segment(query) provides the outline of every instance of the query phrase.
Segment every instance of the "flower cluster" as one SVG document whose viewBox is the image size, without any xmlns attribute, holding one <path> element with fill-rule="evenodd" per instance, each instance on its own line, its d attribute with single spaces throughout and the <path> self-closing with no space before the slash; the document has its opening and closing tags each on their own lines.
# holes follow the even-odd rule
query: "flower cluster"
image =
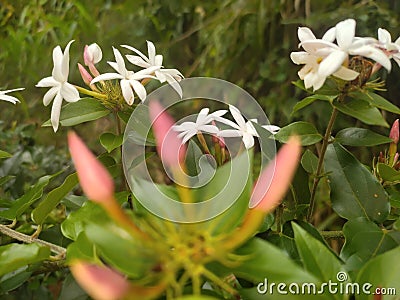
<svg viewBox="0 0 400 300">
<path fill-rule="evenodd" d="M 325 33 L 321 39 L 317 39 L 311 30 L 305 26 L 298 29 L 299 45 L 306 51 L 292 52 L 290 56 L 293 62 L 299 65 L 304 65 L 298 73 L 300 79 L 304 80 L 304 84 L 306 88 L 313 87 L 314 91 L 320 89 L 328 77 L 332 75 L 347 82 L 355 79 L 359 76 L 358 72 L 349 68 L 350 56 L 359 56 L 375 61 L 374 72 L 382 66 L 390 72 L 391 68 L 390 58 L 393 58 L 400 66 L 400 41 L 398 38 L 393 44 L 390 33 L 386 30 L 381 28 L 378 29 L 378 40 L 371 37 L 355 37 L 356 20 L 348 19 L 338 23 L 335 27 L 331 28 Z"/>
<path fill-rule="evenodd" d="M 105 85 L 105 81 L 112 80 L 120 80 L 120 93 L 123 99 L 128 105 L 132 105 L 136 94 L 143 103 L 147 96 L 145 85 L 150 79 L 156 79 L 162 83 L 168 82 L 182 98 L 182 90 L 178 82 L 184 77 L 177 69 L 164 69 L 162 65 L 163 59 L 163 55 L 156 55 L 155 45 L 151 42 L 147 40 L 148 52 L 148 57 L 138 50 L 130 46 L 125 45 L 121 46 L 134 52 L 139 55 L 125 55 L 126 59 L 134 65 L 145 69 L 135 72 L 127 69 L 123 56 L 118 49 L 113 48 L 115 58 L 115 62 L 107 62 L 116 72 L 101 74 L 98 70 L 95 65 L 101 61 L 102 57 L 102 49 L 96 44 L 86 45 L 84 51 L 84 64 L 88 67 L 89 71 L 79 63 L 78 67 L 84 82 L 91 88 L 91 91 L 73 85 L 68 82 L 69 70 L 69 48 L 73 41 L 69 41 L 63 53 L 60 46 L 53 48 L 53 68 L 52 75 L 41 80 L 37 83 L 36 87 L 51 87 L 42 99 L 45 107 L 53 101 L 51 113 L 51 121 L 54 131 L 58 129 L 62 103 L 63 100 L 70 102 L 75 102 L 80 99 L 79 92 L 101 99 L 107 98 L 107 90 L 100 87 Z M 101 86 L 96 86 L 97 82 Z"/>
<path fill-rule="evenodd" d="M 254 145 L 254 137 L 259 137 L 259 135 L 254 127 L 253 123 L 257 123 L 257 119 L 251 119 L 246 122 L 238 108 L 232 105 L 229 105 L 229 110 L 235 122 L 222 117 L 227 113 L 227 110 L 219 110 L 209 114 L 209 108 L 203 108 L 199 113 L 195 122 L 184 122 L 181 124 L 173 126 L 173 130 L 180 132 L 178 137 L 182 139 L 182 144 L 184 144 L 191 138 L 200 132 L 202 132 L 214 135 L 220 138 L 229 137 L 242 137 L 242 140 L 246 149 L 252 148 Z M 263 125 L 262 127 L 273 134 L 276 134 L 280 128 L 274 125 Z M 221 130 L 215 125 L 215 121 L 225 124 L 233 129 L 227 129 Z"/>
</svg>

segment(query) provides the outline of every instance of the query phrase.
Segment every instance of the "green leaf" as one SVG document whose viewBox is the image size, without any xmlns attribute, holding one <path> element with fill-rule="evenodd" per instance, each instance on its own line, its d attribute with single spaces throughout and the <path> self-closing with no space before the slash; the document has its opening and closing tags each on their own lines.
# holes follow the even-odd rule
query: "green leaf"
<svg viewBox="0 0 400 300">
<path fill-rule="evenodd" d="M 45 220 L 48 215 L 63 199 L 78 183 L 78 178 L 76 173 L 74 173 L 69 175 L 61 185 L 47 194 L 46 198 L 42 201 L 39 204 L 32 212 L 31 215 L 32 220 L 37 224 L 42 224 Z"/>
<path fill-rule="evenodd" d="M 242 255 L 248 258 L 239 266 L 231 268 L 228 271 L 235 274 L 237 277 L 245 279 L 255 283 L 263 282 L 267 276 L 269 282 L 299 283 L 308 282 L 318 282 L 317 278 L 304 270 L 292 260 L 288 257 L 286 253 L 269 243 L 258 238 L 254 238 L 236 251 L 236 254 Z"/>
<path fill-rule="evenodd" d="M 4 294 L 17 288 L 20 286 L 29 279 L 33 271 L 31 270 L 28 271 L 28 266 L 24 266 L 22 267 L 6 274 L 0 278 L 0 294 Z"/>
<path fill-rule="evenodd" d="M 342 269 L 342 262 L 328 249 L 326 245 L 317 240 L 298 225 L 296 223 L 292 223 L 294 232 L 296 245 L 305 269 L 312 274 L 322 282 L 330 282 L 328 281 L 338 282 L 337 275 Z M 333 295 L 332 299 L 340 299 L 340 297 L 336 297 Z"/>
<path fill-rule="evenodd" d="M 305 171 L 311 174 L 315 174 L 317 169 L 318 161 L 318 157 L 313 153 L 309 150 L 307 149 L 302 156 L 301 160 L 301 164 Z"/>
<path fill-rule="evenodd" d="M 364 218 L 359 218 L 348 221 L 343 227 L 343 231 L 346 241 L 341 251 L 340 256 L 346 263 L 346 269 L 349 271 L 355 272 L 371 259 L 380 254 L 399 246 L 400 242 L 400 232 L 383 230 L 377 225 L 375 223 Z"/>
<path fill-rule="evenodd" d="M 112 133 L 108 132 L 104 133 L 100 136 L 100 142 L 102 145 L 108 152 L 109 153 L 115 149 L 121 146 L 123 142 L 123 135 L 116 135 Z"/>
<path fill-rule="evenodd" d="M 350 153 L 338 143 L 333 143 L 328 146 L 325 158 L 325 170 L 328 174 L 331 191 L 332 208 L 342 217 L 348 219 L 363 217 L 376 222 L 383 222 L 389 214 L 390 208 L 389 199 L 387 194 L 375 176 Z"/>
<path fill-rule="evenodd" d="M 0 246 L 0 276 L 10 272 L 18 269 L 24 266 L 38 262 L 49 258 L 50 254 L 50 248 L 45 246 L 41 246 L 35 243 L 29 244 L 19 244 L 13 243 L 4 246 Z"/>
<path fill-rule="evenodd" d="M 52 175 L 48 175 L 40 178 L 37 183 L 30 188 L 23 196 L 13 202 L 12 206 L 7 210 L 0 211 L 0 217 L 10 220 L 13 220 L 18 217 L 26 211 L 30 206 L 32 204 L 41 198 L 43 193 L 44 188 L 48 185 L 49 181 L 54 177 L 60 174 L 62 171 Z"/>
<path fill-rule="evenodd" d="M 111 113 L 109 109 L 108 109 L 99 102 L 99 100 L 92 98 L 83 98 L 78 101 L 69 103 L 62 107 L 60 117 L 60 124 L 63 126 L 72 126 L 80 124 L 86 122 L 95 120 L 103 117 Z M 51 125 L 50 119 L 41 126 L 47 127 Z"/>
<path fill-rule="evenodd" d="M 367 129 L 357 128 L 347 128 L 340 131 L 336 134 L 335 141 L 340 143 L 344 145 L 353 146 L 372 146 L 384 144 L 393 142 L 391 138 L 376 133 Z"/>
<path fill-rule="evenodd" d="M 395 105 L 381 96 L 375 93 L 368 91 L 358 91 L 360 92 L 351 93 L 349 96 L 353 98 L 360 99 L 366 101 L 371 105 L 378 108 L 397 114 L 400 114 L 400 108 L 399 108 Z"/>
<path fill-rule="evenodd" d="M 89 299 L 87 294 L 80 286 L 75 280 L 71 273 L 69 273 L 63 281 L 63 282 L 60 294 L 58 298 L 58 300 L 85 300 Z"/>
<path fill-rule="evenodd" d="M 293 114 L 298 111 L 318 100 L 327 101 L 332 102 L 336 97 L 337 99 L 337 95 L 326 95 L 316 94 L 307 97 L 296 103 L 294 107 L 293 106 L 292 114 Z"/>
<path fill-rule="evenodd" d="M 387 165 L 382 163 L 378 163 L 377 165 L 377 169 L 380 176 L 384 181 L 391 182 L 396 182 L 400 181 L 400 171 L 398 171 Z"/>
<path fill-rule="evenodd" d="M 348 115 L 353 117 L 369 125 L 375 125 L 380 126 L 389 127 L 388 123 L 385 120 L 379 110 L 375 107 L 371 106 L 368 102 L 361 100 L 355 99 L 351 99 L 351 100 L 343 103 L 341 102 L 333 102 L 333 106 L 337 108 L 341 112 Z"/>
<path fill-rule="evenodd" d="M 13 155 L 9 153 L 4 151 L 0 150 L 0 159 L 7 158 L 13 157 L 11 156 Z"/>
<path fill-rule="evenodd" d="M 373 286 L 368 290 L 372 293 L 369 295 L 362 293 L 356 296 L 356 300 L 373 299 L 398 299 L 398 294 L 400 290 L 400 268 L 395 266 L 400 256 L 400 246 L 394 249 L 376 257 L 365 264 L 365 265 L 360 271 L 356 281 L 361 284 L 368 283 Z M 374 293 L 376 288 L 380 288 L 383 294 L 384 290 L 386 295 L 381 298 L 374 298 L 373 292 Z"/>
<path fill-rule="evenodd" d="M 17 176 L 8 175 L 7 176 L 1 177 L 0 178 L 0 186 L 1 186 L 10 180 L 16 177 Z"/>
<path fill-rule="evenodd" d="M 316 143 L 320 141 L 322 137 L 318 132 L 314 125 L 310 123 L 299 121 L 301 122 L 296 122 L 288 125 L 280 129 L 279 132 L 274 137 L 283 143 L 287 142 L 291 135 L 295 135 L 299 136 L 303 146 L 311 145 Z"/>
<path fill-rule="evenodd" d="M 87 262 L 96 262 L 99 260 L 98 259 L 95 253 L 94 248 L 95 248 L 93 242 L 89 241 L 89 240 L 84 232 L 81 232 L 77 238 L 76 241 L 68 245 L 67 250 L 66 261 L 69 263 L 74 260 L 81 260 Z"/>
</svg>

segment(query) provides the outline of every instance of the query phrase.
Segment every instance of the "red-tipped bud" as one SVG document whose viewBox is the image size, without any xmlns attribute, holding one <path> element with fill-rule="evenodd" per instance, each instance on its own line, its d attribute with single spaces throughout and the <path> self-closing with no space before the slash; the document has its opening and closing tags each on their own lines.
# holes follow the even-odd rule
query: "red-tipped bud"
<svg viewBox="0 0 400 300">
<path fill-rule="evenodd" d="M 262 172 L 255 185 L 253 191 L 250 201 L 250 208 L 254 208 L 266 212 L 270 211 L 281 201 L 287 190 L 297 168 L 300 156 L 301 150 L 300 142 L 298 137 L 292 137 L 278 152 L 276 156 Z"/>
<path fill-rule="evenodd" d="M 182 139 L 178 138 L 178 134 L 171 127 L 176 124 L 173 119 L 164 109 L 159 102 L 152 100 L 149 105 L 150 118 L 153 124 L 153 130 L 156 141 L 158 154 L 160 155 L 161 159 L 166 165 L 171 166 L 178 166 L 184 161 L 186 152 L 186 146 L 182 144 Z"/>
<path fill-rule="evenodd" d="M 391 138 L 395 144 L 398 144 L 399 140 L 399 119 L 396 119 L 394 122 L 390 131 L 389 138 Z"/>
<path fill-rule="evenodd" d="M 80 183 L 83 190 L 89 199 L 104 205 L 111 201 L 114 201 L 114 184 L 112 178 L 106 169 L 96 158 L 79 137 L 73 132 L 68 132 L 68 138 L 69 150 L 71 154 L 75 167 L 77 171 Z"/>
<path fill-rule="evenodd" d="M 92 85 L 90 84 L 93 79 L 93 78 L 87 70 L 79 63 L 78 64 L 79 71 L 84 82 L 87 86 L 88 86 Z"/>
<path fill-rule="evenodd" d="M 80 261 L 74 261 L 70 267 L 70 269 L 74 277 L 79 284 L 92 298 L 101 300 L 120 299 L 129 292 L 130 284 L 122 275 L 107 267 L 95 265 Z"/>
</svg>

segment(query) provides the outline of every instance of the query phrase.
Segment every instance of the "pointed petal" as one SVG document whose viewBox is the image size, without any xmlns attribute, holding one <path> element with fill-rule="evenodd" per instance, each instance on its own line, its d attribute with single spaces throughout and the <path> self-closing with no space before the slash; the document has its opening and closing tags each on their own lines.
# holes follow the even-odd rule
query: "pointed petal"
<svg viewBox="0 0 400 300">
<path fill-rule="evenodd" d="M 0 95 L 0 100 L 1 100 L 13 103 L 13 104 L 17 104 L 15 103 L 20 102 L 19 99 L 18 99 L 15 97 L 7 95 L 1 94 Z"/>
<path fill-rule="evenodd" d="M 356 79 L 358 77 L 359 73 L 355 71 L 342 66 L 337 70 L 337 71 L 333 73 L 334 76 L 344 80 L 349 81 Z"/>
<path fill-rule="evenodd" d="M 302 42 L 308 40 L 315 40 L 316 38 L 314 34 L 313 33 L 310 28 L 306 27 L 299 27 L 298 30 L 298 37 L 301 43 Z"/>
<path fill-rule="evenodd" d="M 305 41 L 300 44 L 306 52 L 311 53 L 309 54 L 320 56 L 321 54 L 321 49 L 326 49 L 327 47 L 327 51 L 333 51 L 330 49 L 337 50 L 340 48 L 335 44 L 324 40 L 308 40 L 306 41 Z"/>
<path fill-rule="evenodd" d="M 53 65 L 52 76 L 56 81 L 60 82 L 64 81 L 62 69 L 63 63 L 63 54 L 60 46 L 56 46 L 53 50 Z"/>
<path fill-rule="evenodd" d="M 124 98 L 128 105 L 132 105 L 134 101 L 134 96 L 131 85 L 129 80 L 123 79 L 120 82 L 121 90 Z"/>
<path fill-rule="evenodd" d="M 58 92 L 55 97 L 53 103 L 51 111 L 51 123 L 53 127 L 54 132 L 56 132 L 58 130 L 60 114 L 61 110 L 62 102 L 62 97 L 60 93 L 61 92 Z"/>
<path fill-rule="evenodd" d="M 113 50 L 117 65 L 117 72 L 126 77 L 127 70 L 125 64 L 124 60 L 122 56 L 122 55 L 119 50 L 113 47 Z"/>
<path fill-rule="evenodd" d="M 253 147 L 254 145 L 254 139 L 253 135 L 252 135 L 248 133 L 244 133 L 243 136 L 242 140 L 246 149 L 249 149 Z"/>
<path fill-rule="evenodd" d="M 143 68 L 147 68 L 151 66 L 149 63 L 144 60 L 143 59 L 142 57 L 134 55 L 127 55 L 125 56 L 129 62 L 135 65 Z"/>
<path fill-rule="evenodd" d="M 302 52 L 292 52 L 290 55 L 290 57 L 293 62 L 294 63 L 298 65 L 301 64 L 306 64 L 309 60 L 310 54 L 304 51 L 300 51 Z"/>
<path fill-rule="evenodd" d="M 2 94 L 6 94 L 11 92 L 24 90 L 26 88 L 17 88 L 8 90 L 0 91 L 0 95 Z"/>
<path fill-rule="evenodd" d="M 342 51 L 338 50 L 340 51 L 335 51 L 333 52 L 329 55 L 321 62 L 318 70 L 318 74 L 324 77 L 328 77 L 329 76 L 338 70 L 348 56 L 346 52 Z"/>
<path fill-rule="evenodd" d="M 352 49 L 350 53 L 350 54 L 355 55 L 361 55 L 371 59 L 382 65 L 384 67 L 389 71 L 391 70 L 391 64 L 390 60 L 384 52 L 370 45 L 365 45 L 361 47 L 356 49 Z"/>
<path fill-rule="evenodd" d="M 327 42 L 331 42 L 333 43 L 336 38 L 336 27 L 333 27 L 331 28 L 326 32 L 322 38 L 322 40 L 329 41 Z"/>
<path fill-rule="evenodd" d="M 196 135 L 198 131 L 194 129 L 187 131 L 183 136 L 182 134 L 178 135 L 178 138 L 182 138 L 182 142 L 181 143 L 182 145 L 187 143 L 192 137 Z"/>
<path fill-rule="evenodd" d="M 355 36 L 355 33 L 356 21 L 352 19 L 348 19 L 338 23 L 336 26 L 336 39 L 337 43 L 341 49 L 348 49 L 351 45 Z"/>
<path fill-rule="evenodd" d="M 68 102 L 75 102 L 79 100 L 80 98 L 78 90 L 71 84 L 66 82 L 66 83 L 63 84 L 61 88 L 61 94 L 64 99 Z"/>
<path fill-rule="evenodd" d="M 36 87 L 51 87 L 58 86 L 61 84 L 52 77 L 48 77 L 41 79 L 36 85 Z"/>
<path fill-rule="evenodd" d="M 131 80 L 129 81 L 133 89 L 138 96 L 142 102 L 146 100 L 147 94 L 146 90 L 143 85 L 139 82 L 135 80 Z"/>
<path fill-rule="evenodd" d="M 54 98 L 59 91 L 60 89 L 60 87 L 53 87 L 49 89 L 44 96 L 43 101 L 44 106 L 48 106 L 50 103 Z"/>
<path fill-rule="evenodd" d="M 68 79 L 69 71 L 69 60 L 70 62 L 69 56 L 69 52 L 70 46 L 74 41 L 75 40 L 71 40 L 67 45 L 64 51 L 62 62 L 62 70 L 61 68 L 62 75 L 64 80 L 62 81 L 66 81 Z"/>
<path fill-rule="evenodd" d="M 382 44 L 387 44 L 391 43 L 391 36 L 389 32 L 385 29 L 379 28 L 378 31 L 378 38 L 379 42 L 384 43 Z"/>
<path fill-rule="evenodd" d="M 232 105 L 229 105 L 229 109 L 233 117 L 238 125 L 241 129 L 245 129 L 246 127 L 246 123 L 239 109 Z"/>
<path fill-rule="evenodd" d="M 156 55 L 154 61 L 154 65 L 157 66 L 162 66 L 163 58 L 163 56 L 161 55 Z"/>
<path fill-rule="evenodd" d="M 229 129 L 225 129 L 227 130 L 223 130 L 219 131 L 217 135 L 220 137 L 238 137 L 243 136 L 243 132 L 239 130 Z"/>
<path fill-rule="evenodd" d="M 166 79 L 169 85 L 177 92 L 181 99 L 183 97 L 183 93 L 182 89 L 180 85 L 171 75 L 167 74 L 164 75 L 166 75 Z"/>
<path fill-rule="evenodd" d="M 296 136 L 289 139 L 287 144 L 283 145 L 276 156 L 262 172 L 253 189 L 250 201 L 250 208 L 258 209 L 267 212 L 271 211 L 282 199 L 288 188 L 295 172 L 299 161 L 301 150 L 300 141 Z"/>
<path fill-rule="evenodd" d="M 91 82 L 91 84 L 101 81 L 106 80 L 120 79 L 124 79 L 124 78 L 121 74 L 115 73 L 104 73 L 94 78 Z"/>
<path fill-rule="evenodd" d="M 149 60 L 150 64 L 154 66 L 155 64 L 155 60 L 156 50 L 154 45 L 151 41 L 147 41 L 148 55 Z"/>
<path fill-rule="evenodd" d="M 121 45 L 121 47 L 123 47 L 134 52 L 140 56 L 144 61 L 150 64 L 150 62 L 148 58 L 140 51 L 135 48 L 128 45 Z"/>
<path fill-rule="evenodd" d="M 203 125 L 199 127 L 199 131 L 200 129 L 203 133 L 204 132 L 212 134 L 216 134 L 220 131 L 219 130 L 216 126 L 212 125 Z"/>
<path fill-rule="evenodd" d="M 314 74 L 312 86 L 313 86 L 313 90 L 315 91 L 321 88 L 323 85 L 326 79 L 326 77 L 315 74 Z"/>
<path fill-rule="evenodd" d="M 275 125 L 263 125 L 262 127 L 271 133 L 274 134 L 278 133 L 278 132 L 280 129 L 281 128 Z"/>
</svg>

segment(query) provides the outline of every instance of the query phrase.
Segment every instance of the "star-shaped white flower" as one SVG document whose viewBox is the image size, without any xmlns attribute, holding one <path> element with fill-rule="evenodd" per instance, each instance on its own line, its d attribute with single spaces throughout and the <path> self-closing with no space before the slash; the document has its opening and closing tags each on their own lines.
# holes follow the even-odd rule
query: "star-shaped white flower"
<svg viewBox="0 0 400 300">
<path fill-rule="evenodd" d="M 123 96 L 128 105 L 132 105 L 134 101 L 134 95 L 133 91 L 138 95 L 139 99 L 143 102 L 148 94 L 140 81 L 145 78 L 156 78 L 150 75 L 161 67 L 156 66 L 150 67 L 137 72 L 129 71 L 126 68 L 124 60 L 119 50 L 113 47 L 114 55 L 117 62 L 108 62 L 111 67 L 117 71 L 117 73 L 105 73 L 98 76 L 91 81 L 91 84 L 101 81 L 105 80 L 120 79 L 120 84 Z"/>
<path fill-rule="evenodd" d="M 69 73 L 69 50 L 72 40 L 67 45 L 63 54 L 60 46 L 55 47 L 53 50 L 53 60 L 54 66 L 52 72 L 52 76 L 44 78 L 37 83 L 36 87 L 51 87 L 44 96 L 43 102 L 46 107 L 54 99 L 51 112 L 51 123 L 55 132 L 57 131 L 59 124 L 59 120 L 63 98 L 68 102 L 75 102 L 80 99 L 78 90 L 71 84 L 67 82 Z"/>
<path fill-rule="evenodd" d="M 0 91 L 0 100 L 6 101 L 15 104 L 18 102 L 20 102 L 19 99 L 18 99 L 15 97 L 7 95 L 6 94 L 11 92 L 24 90 L 24 88 L 17 88 L 15 89 L 8 90 L 2 91 Z"/>
<path fill-rule="evenodd" d="M 185 144 L 190 138 L 194 136 L 199 132 L 203 132 L 213 134 L 217 134 L 220 130 L 214 125 L 210 125 L 210 123 L 218 118 L 223 116 L 228 110 L 219 110 L 212 113 L 208 114 L 210 108 L 203 108 L 197 116 L 196 122 L 183 122 L 182 124 L 173 126 L 173 130 L 180 132 L 178 135 L 179 138 L 182 138 L 182 144 Z"/>
<path fill-rule="evenodd" d="M 178 94 L 182 97 L 182 89 L 178 83 L 184 76 L 176 69 L 166 69 L 162 68 L 163 56 L 161 55 L 156 55 L 156 50 L 154 45 L 151 41 L 147 41 L 148 53 L 148 58 L 141 52 L 135 48 L 127 45 L 122 45 L 122 47 L 126 48 L 134 52 L 139 55 L 126 55 L 127 60 L 135 65 L 140 67 L 147 68 L 154 66 L 160 67 L 155 71 L 155 75 L 158 80 L 162 83 L 166 81 L 171 85 Z"/>
<path fill-rule="evenodd" d="M 379 43 L 377 46 L 382 49 L 386 50 L 387 54 L 389 58 L 393 58 L 400 67 L 400 52 L 399 54 L 400 48 L 400 37 L 394 42 L 392 42 L 392 38 L 390 33 L 385 29 L 379 28 L 378 31 L 378 37 Z"/>
</svg>

